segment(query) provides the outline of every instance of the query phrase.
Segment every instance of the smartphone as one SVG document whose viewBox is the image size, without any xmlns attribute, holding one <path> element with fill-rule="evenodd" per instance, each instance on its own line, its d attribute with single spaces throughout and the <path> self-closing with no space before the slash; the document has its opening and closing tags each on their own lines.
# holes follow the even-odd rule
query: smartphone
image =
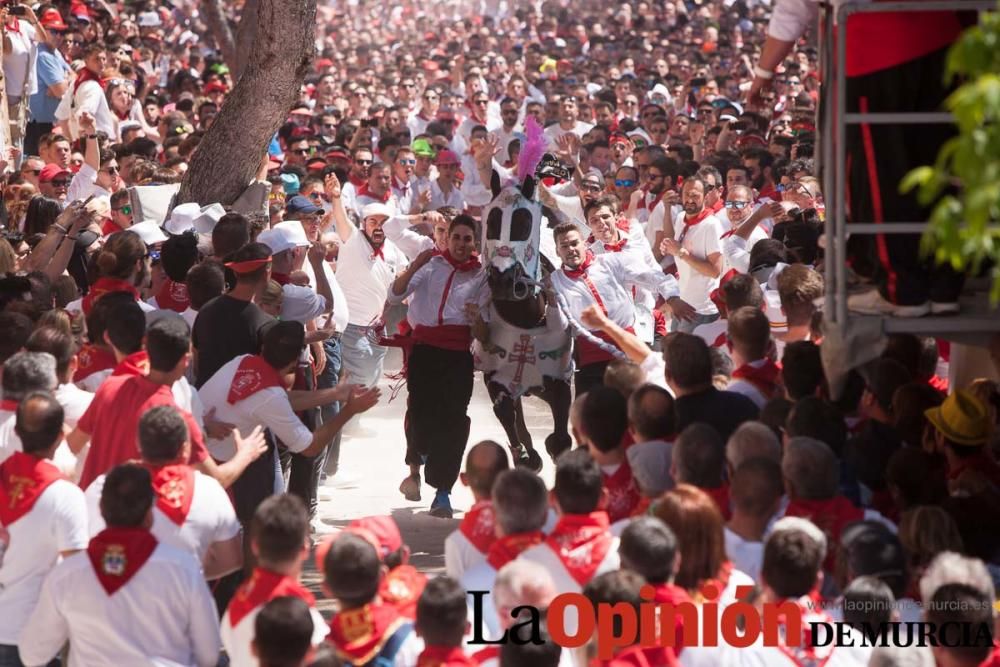
<svg viewBox="0 0 1000 667">
<path fill-rule="evenodd" d="M 696 77 L 690 80 L 690 86 L 693 88 L 697 88 L 699 89 L 707 84 L 707 79 L 704 77 Z"/>
<path fill-rule="evenodd" d="M 19 5 L 15 5 L 10 8 L 10 14 L 16 16 L 25 16 L 27 15 L 25 6 Z"/>
</svg>

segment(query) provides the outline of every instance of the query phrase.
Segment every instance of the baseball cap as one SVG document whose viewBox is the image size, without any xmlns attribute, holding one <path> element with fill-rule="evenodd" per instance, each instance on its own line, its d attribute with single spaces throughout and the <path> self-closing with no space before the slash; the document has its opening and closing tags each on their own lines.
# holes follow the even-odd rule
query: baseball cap
<svg viewBox="0 0 1000 667">
<path fill-rule="evenodd" d="M 138 235 L 147 246 L 152 246 L 166 241 L 168 237 L 154 220 L 148 219 L 133 225 L 128 229 Z"/>
<path fill-rule="evenodd" d="M 43 27 L 49 30 L 54 30 L 58 31 L 67 30 L 68 27 L 63 20 L 59 11 L 55 7 L 51 7 L 44 10 L 39 18 L 39 21 Z"/>
<path fill-rule="evenodd" d="M 301 224 L 296 221 L 286 221 L 277 224 L 272 228 L 262 231 L 258 236 L 257 241 L 266 245 L 271 249 L 272 255 L 297 247 L 308 247 L 310 243 Z"/>
<path fill-rule="evenodd" d="M 373 202 L 363 207 L 362 212 L 362 219 L 366 219 L 375 216 L 383 216 L 387 218 L 392 217 L 393 214 L 391 209 L 385 204 L 381 202 Z"/>
<path fill-rule="evenodd" d="M 415 155 L 419 157 L 433 158 L 436 156 L 436 152 L 428 139 L 420 138 L 413 142 L 411 147 Z"/>
<path fill-rule="evenodd" d="M 460 160 L 457 154 L 453 150 L 445 149 L 438 152 L 436 159 L 435 164 L 439 166 L 444 165 L 449 165 L 460 164 Z"/>
<path fill-rule="evenodd" d="M 51 163 L 44 166 L 39 174 L 39 182 L 50 182 L 59 176 L 64 175 L 71 175 L 72 172 L 57 165 Z"/>
<path fill-rule="evenodd" d="M 319 212 L 323 212 L 324 209 L 312 203 L 309 198 L 301 195 L 295 195 L 286 200 L 286 214 L 310 214 Z"/>
</svg>

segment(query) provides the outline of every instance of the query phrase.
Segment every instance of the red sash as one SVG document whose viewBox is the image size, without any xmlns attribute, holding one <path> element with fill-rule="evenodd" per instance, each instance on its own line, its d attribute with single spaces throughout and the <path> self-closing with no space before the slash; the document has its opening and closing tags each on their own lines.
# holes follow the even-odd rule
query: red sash
<svg viewBox="0 0 1000 667">
<path fill-rule="evenodd" d="M 400 565 L 387 573 L 380 582 L 378 593 L 381 599 L 386 603 L 395 607 L 401 615 L 415 621 L 417 602 L 427 583 L 427 577 L 410 565 Z"/>
<path fill-rule="evenodd" d="M 43 492 L 54 482 L 65 477 L 50 461 L 17 451 L 0 465 L 0 525 L 9 526 L 29 512 Z"/>
<path fill-rule="evenodd" d="M 195 483 L 194 478 L 194 471 L 188 464 L 174 464 L 158 467 L 148 467 L 152 477 L 152 485 L 157 498 L 156 507 L 174 523 L 179 526 L 183 524 L 189 512 L 192 503 Z"/>
<path fill-rule="evenodd" d="M 158 543 L 152 533 L 143 528 L 106 528 L 91 539 L 87 548 L 87 553 L 98 580 L 108 595 L 112 595 L 129 581 L 142 567 L 152 554 Z"/>
<path fill-rule="evenodd" d="M 827 558 L 824 565 L 824 569 L 833 570 L 836 547 L 843 530 L 848 524 L 864 519 L 864 511 L 852 504 L 849 500 L 842 496 L 837 496 L 831 499 L 817 500 L 797 499 L 790 502 L 785 512 L 785 516 L 806 518 L 814 523 L 826 534 L 828 547 Z"/>
<path fill-rule="evenodd" d="M 338 655 L 352 664 L 367 665 L 379 652 L 385 643 L 406 620 L 392 605 L 380 603 L 371 603 L 359 608 L 339 612 L 330 620 L 330 632 L 326 640 L 332 643 Z"/>
<path fill-rule="evenodd" d="M 584 336 L 576 336 L 574 340 L 575 353 L 577 357 L 577 364 L 578 368 L 601 362 L 610 361 L 616 357 L 599 347 Z M 617 344 L 604 332 L 596 331 L 589 332 L 594 336 L 617 348 Z M 634 327 L 626 327 L 625 330 L 634 333 Z"/>
<path fill-rule="evenodd" d="M 608 492 L 608 500 L 605 508 L 610 522 L 614 522 L 631 516 L 640 502 L 641 498 L 628 461 L 624 460 L 615 472 L 610 475 L 602 472 L 604 486 Z"/>
<path fill-rule="evenodd" d="M 231 627 L 236 627 L 246 615 L 275 598 L 288 596 L 297 597 L 305 601 L 312 608 L 315 603 L 314 596 L 294 578 L 258 567 L 253 572 L 250 579 L 243 583 L 239 588 L 228 606 L 229 622 Z"/>
<path fill-rule="evenodd" d="M 705 493 L 710 496 L 717 506 L 724 519 L 728 520 L 731 515 L 729 485 L 724 482 L 721 486 L 713 488 L 698 487 Z"/>
<path fill-rule="evenodd" d="M 447 325 L 431 326 L 417 325 L 412 332 L 412 344 L 422 344 L 443 349 L 457 351 L 469 351 L 472 342 L 471 327 L 467 325 Z"/>
<path fill-rule="evenodd" d="M 164 309 L 171 310 L 178 313 L 182 313 L 190 307 L 190 300 L 186 284 L 181 282 L 176 282 L 168 278 L 156 295 L 156 301 L 159 308 Z"/>
<path fill-rule="evenodd" d="M 506 564 L 516 558 L 527 549 L 540 543 L 545 539 L 545 535 L 540 531 L 507 535 L 499 538 L 489 547 L 486 560 L 495 570 L 499 570 Z"/>
<path fill-rule="evenodd" d="M 114 354 L 105 348 L 89 344 L 83 347 L 78 353 L 77 357 L 78 361 L 78 367 L 73 377 L 73 382 L 80 382 L 94 373 L 110 369 L 114 369 L 116 365 L 116 360 Z"/>
<path fill-rule="evenodd" d="M 416 663 L 417 667 L 476 667 L 478 663 L 472 658 L 466 655 L 460 647 L 431 646 L 427 646 L 419 656 Z"/>
<path fill-rule="evenodd" d="M 257 355 L 247 355 L 239 364 L 233 378 L 227 398 L 228 404 L 234 404 L 249 397 L 258 392 L 273 387 L 284 387 L 283 377 L 262 357 Z"/>
<path fill-rule="evenodd" d="M 116 366 L 112 372 L 112 376 L 117 376 L 126 375 L 131 377 L 148 375 L 150 369 L 150 365 L 148 355 L 144 349 L 127 356 Z"/>
<path fill-rule="evenodd" d="M 458 529 L 479 552 L 485 555 L 496 540 L 495 529 L 495 516 L 491 501 L 485 500 L 476 503 L 463 517 Z"/>
<path fill-rule="evenodd" d="M 545 542 L 554 552 L 575 581 L 583 587 L 595 574 L 610 549 L 613 539 L 608 530 L 610 521 L 606 512 L 599 511 L 584 515 L 563 515 Z"/>
<path fill-rule="evenodd" d="M 108 293 L 115 292 L 127 292 L 132 294 L 137 302 L 139 299 L 139 294 L 135 286 L 124 280 L 106 277 L 102 277 L 91 286 L 87 295 L 82 298 L 82 308 L 85 315 L 89 315 L 90 310 L 95 302 L 102 296 Z"/>
</svg>

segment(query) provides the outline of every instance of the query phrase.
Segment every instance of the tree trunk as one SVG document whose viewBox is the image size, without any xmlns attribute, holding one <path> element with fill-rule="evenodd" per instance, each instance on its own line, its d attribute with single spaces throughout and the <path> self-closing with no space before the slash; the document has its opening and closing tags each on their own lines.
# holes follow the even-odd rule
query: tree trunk
<svg viewBox="0 0 1000 667">
<path fill-rule="evenodd" d="M 213 38 L 230 70 L 234 71 L 238 61 L 235 40 L 220 0 L 200 0 L 201 12 Z"/>
<path fill-rule="evenodd" d="M 313 56 L 316 19 L 316 0 L 259 0 L 256 37 L 246 68 L 192 157 L 189 168 L 183 180 L 175 203 L 196 202 L 202 205 L 218 202 L 227 205 L 232 203 L 254 178 L 269 143 L 295 101 Z"/>
<path fill-rule="evenodd" d="M 243 7 L 235 39 L 236 57 L 236 65 L 234 70 L 232 65 L 234 81 L 240 76 L 245 69 L 255 40 L 258 26 L 259 0 L 246 0 Z"/>
</svg>

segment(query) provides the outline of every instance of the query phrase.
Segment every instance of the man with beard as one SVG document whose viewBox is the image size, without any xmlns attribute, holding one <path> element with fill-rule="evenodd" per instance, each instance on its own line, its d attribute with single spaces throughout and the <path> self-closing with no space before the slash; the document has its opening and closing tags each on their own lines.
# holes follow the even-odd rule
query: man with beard
<svg viewBox="0 0 1000 667">
<path fill-rule="evenodd" d="M 358 197 L 358 191 L 367 184 L 369 176 L 373 163 L 373 154 L 369 148 L 359 148 L 353 152 L 352 160 L 348 174 L 348 182 L 343 185 L 342 194 L 345 207 L 350 210 L 357 208 L 355 203 Z"/>
<path fill-rule="evenodd" d="M 375 386 L 382 373 L 382 366 L 387 349 L 370 341 L 369 332 L 374 325 L 382 333 L 382 311 L 392 283 L 407 264 L 406 255 L 387 239 L 382 227 L 392 214 L 388 206 L 379 202 L 369 204 L 362 209 L 362 222 L 360 230 L 348 220 L 339 187 L 328 187 L 327 192 L 332 202 L 332 213 L 341 242 L 337 272 L 348 306 L 349 322 L 342 335 L 343 366 L 352 382 L 365 386 Z"/>
<path fill-rule="evenodd" d="M 559 104 L 559 122 L 545 129 L 545 134 L 549 140 L 551 150 L 556 150 L 559 138 L 566 134 L 572 134 L 581 139 L 593 126 L 588 123 L 579 120 L 579 109 L 577 101 L 574 97 L 565 96 Z"/>
<path fill-rule="evenodd" d="M 664 239 L 660 247 L 661 254 L 672 256 L 676 262 L 680 288 L 680 297 L 695 309 L 696 316 L 688 321 L 675 320 L 672 326 L 674 331 L 692 332 L 697 325 L 712 322 L 720 316 L 718 310 L 710 297 L 711 292 L 718 287 L 724 263 L 721 242 L 722 226 L 705 205 L 706 182 L 696 176 L 685 180 L 682 192 L 683 211 L 674 220 L 672 236 Z"/>
</svg>

